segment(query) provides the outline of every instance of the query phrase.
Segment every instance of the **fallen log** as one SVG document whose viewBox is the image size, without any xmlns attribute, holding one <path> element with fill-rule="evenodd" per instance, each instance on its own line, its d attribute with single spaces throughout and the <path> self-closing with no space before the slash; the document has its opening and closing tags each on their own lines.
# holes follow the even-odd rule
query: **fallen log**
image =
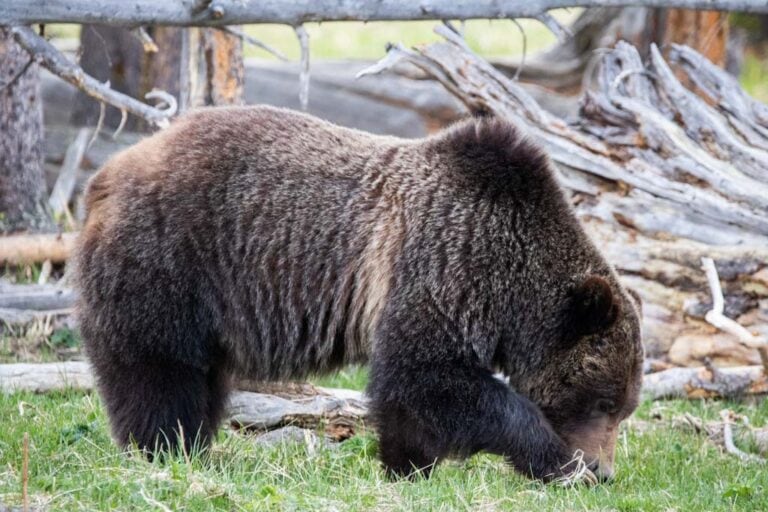
<svg viewBox="0 0 768 512">
<path fill-rule="evenodd" d="M 288 425 L 311 430 L 321 429 L 325 431 L 326 435 L 336 440 L 342 440 L 352 436 L 361 425 L 367 413 L 367 408 L 364 401 L 343 398 L 327 395 L 319 395 L 311 397 L 298 397 L 291 400 L 275 396 L 242 391 L 237 391 L 231 394 L 228 411 L 229 423 L 233 428 L 251 430 L 271 430 L 284 427 Z"/>
<path fill-rule="evenodd" d="M 0 364 L 0 392 L 9 393 L 20 391 L 27 391 L 39 393 L 71 389 L 83 391 L 93 390 L 94 384 L 94 379 L 88 363 L 83 362 L 66 362 L 62 363 L 52 363 L 30 364 L 23 363 L 7 364 Z"/>
<path fill-rule="evenodd" d="M 50 312 L 73 309 L 76 298 L 76 292 L 70 288 L 63 288 L 56 285 L 11 285 L 0 281 L 0 310 L 6 310 L 29 311 Z"/>
<path fill-rule="evenodd" d="M 693 399 L 714 398 L 738 399 L 747 395 L 763 395 L 768 394 L 768 378 L 761 365 L 752 366 L 717 369 L 711 367 L 689 368 L 673 368 L 644 376 L 642 393 L 645 398 L 650 400 L 681 398 Z"/>
<path fill-rule="evenodd" d="M 15 265 L 42 262 L 48 260 L 54 263 L 60 263 L 66 261 L 72 251 L 76 237 L 76 233 L 59 233 L 57 234 L 32 234 L 12 235 L 0 237 L 0 264 L 11 264 Z"/>
</svg>

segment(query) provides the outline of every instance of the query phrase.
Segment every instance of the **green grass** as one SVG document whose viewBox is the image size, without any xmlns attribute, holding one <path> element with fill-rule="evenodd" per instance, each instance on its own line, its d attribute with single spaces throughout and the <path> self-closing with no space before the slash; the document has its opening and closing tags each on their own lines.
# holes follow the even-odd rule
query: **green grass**
<svg viewBox="0 0 768 512">
<path fill-rule="evenodd" d="M 644 431 L 626 427 L 619 441 L 616 482 L 608 486 L 564 488 L 531 482 L 513 473 L 498 457 L 480 455 L 463 462 L 441 464 L 430 479 L 413 482 L 390 482 L 384 477 L 376 458 L 376 439 L 369 433 L 331 447 L 285 444 L 268 448 L 257 446 L 250 437 L 222 429 L 209 457 L 186 458 L 180 455 L 161 462 L 148 463 L 139 456 L 121 453 L 109 439 L 107 423 L 99 398 L 94 394 L 66 392 L 44 395 L 22 393 L 0 396 L 0 503 L 13 506 L 21 503 L 22 438 L 29 432 L 29 502 L 53 510 L 139 510 L 162 509 L 158 502 L 172 510 L 255 510 L 595 510 L 646 511 L 683 510 L 768 510 L 768 472 L 756 463 L 742 463 L 695 434 L 661 428 Z M 729 406 L 749 415 L 754 425 L 764 425 L 768 419 L 768 401 L 756 407 L 720 403 L 675 401 L 658 404 L 644 403 L 635 417 L 644 419 L 661 414 L 666 420 L 685 412 L 715 420 L 720 409 Z M 335 386 L 364 381 L 365 370 L 355 369 L 334 379 L 323 379 L 322 384 Z"/>
</svg>

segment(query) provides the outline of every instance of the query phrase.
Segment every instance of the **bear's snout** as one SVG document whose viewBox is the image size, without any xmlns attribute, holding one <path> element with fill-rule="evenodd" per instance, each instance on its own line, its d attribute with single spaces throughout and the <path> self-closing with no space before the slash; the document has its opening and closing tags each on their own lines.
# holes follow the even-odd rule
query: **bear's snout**
<svg viewBox="0 0 768 512">
<path fill-rule="evenodd" d="M 574 453 L 582 453 L 583 460 L 601 482 L 606 482 L 612 480 L 615 474 L 614 461 L 614 456 L 619 427 L 619 420 L 606 415 L 592 418 L 582 424 L 571 425 L 563 431 L 562 436 Z"/>
</svg>

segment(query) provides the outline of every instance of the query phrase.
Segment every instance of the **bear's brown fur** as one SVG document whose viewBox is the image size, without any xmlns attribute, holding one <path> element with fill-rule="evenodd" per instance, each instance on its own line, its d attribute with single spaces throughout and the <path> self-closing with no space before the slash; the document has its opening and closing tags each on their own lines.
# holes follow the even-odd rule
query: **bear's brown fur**
<svg viewBox="0 0 768 512">
<path fill-rule="evenodd" d="M 399 475 L 430 468 L 444 456 L 468 456 L 481 450 L 504 455 L 519 471 L 546 479 L 567 473 L 575 450 L 583 450 L 590 465 L 610 475 L 617 424 L 636 407 L 641 375 L 642 350 L 636 306 L 584 232 L 563 197 L 544 154 L 506 122 L 493 118 L 468 120 L 426 139 L 413 141 L 377 136 L 338 127 L 300 113 L 265 107 L 200 109 L 112 159 L 91 181 L 86 198 L 88 217 L 80 239 L 76 264 L 80 294 L 81 329 L 117 441 L 148 449 L 174 447 L 179 440 L 208 442 L 218 428 L 232 375 L 261 379 L 292 379 L 354 363 L 371 362 L 370 407 L 380 435 L 380 455 L 387 469 Z M 496 370 L 509 376 L 509 386 L 492 376 Z"/>
</svg>

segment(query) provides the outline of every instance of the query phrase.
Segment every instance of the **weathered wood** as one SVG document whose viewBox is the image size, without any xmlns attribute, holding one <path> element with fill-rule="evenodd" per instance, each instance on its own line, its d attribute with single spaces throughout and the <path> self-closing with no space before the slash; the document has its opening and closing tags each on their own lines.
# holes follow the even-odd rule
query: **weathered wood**
<svg viewBox="0 0 768 512">
<path fill-rule="evenodd" d="M 365 417 L 367 410 L 363 402 L 322 395 L 306 398 L 291 400 L 270 395 L 241 391 L 237 391 L 231 394 L 228 412 L 231 425 L 241 428 L 260 430 L 269 430 L 288 425 L 298 426 L 304 428 L 318 428 L 324 423 L 347 424 L 354 424 L 360 422 Z"/>
<path fill-rule="evenodd" d="M 241 38 L 221 30 L 194 27 L 182 31 L 180 102 L 180 111 L 208 105 L 233 105 L 242 104 L 243 99 L 244 68 Z"/>
<path fill-rule="evenodd" d="M 727 55 L 728 31 L 729 33 L 728 13 L 715 11 L 679 9 L 654 9 L 645 25 L 654 27 L 654 43 L 663 48 L 667 48 L 674 44 L 680 44 L 690 47 L 709 61 L 720 67 L 725 67 Z"/>
<path fill-rule="evenodd" d="M 53 363 L 31 364 L 20 363 L 10 364 L 0 364 L 0 392 L 9 393 L 20 391 L 29 391 L 38 393 L 69 389 L 83 390 L 84 391 L 93 389 L 94 379 L 88 363 L 83 362 L 67 362 L 63 363 Z"/>
<path fill-rule="evenodd" d="M 69 309 L 73 307 L 77 293 L 73 290 L 68 288 L 60 288 L 54 285 L 9 285 L 0 281 L 0 308 L 22 310 L 47 311 Z"/>
<path fill-rule="evenodd" d="M 706 367 L 694 368 L 673 368 L 644 376 L 643 395 L 648 399 L 687 398 L 691 399 L 714 398 L 737 398 L 747 395 L 763 395 L 768 394 L 768 377 L 763 371 L 762 366 L 756 366 L 725 368 L 718 370 Z"/>
<path fill-rule="evenodd" d="M 43 128 L 42 107 L 39 91 L 38 66 L 14 40 L 10 30 L 0 26 L 0 233 L 26 229 L 43 230 L 50 226 L 45 208 L 45 188 L 42 145 Z"/>
<path fill-rule="evenodd" d="M 0 23 L 11 24 L 62 23 L 101 23 L 127 26 L 158 25 L 215 26 L 255 23 L 280 23 L 295 26 L 306 22 L 358 20 L 362 21 L 468 19 L 537 18 L 550 10 L 568 7 L 625 6 L 642 6 L 768 13 L 768 4 L 762 0 L 497 0 L 456 1 L 448 0 L 417 1 L 399 0 L 362 1 L 358 0 L 204 0 L 198 3 L 181 0 L 168 0 L 161 2 L 154 0 L 71 0 L 53 3 L 48 0 L 5 0 L 0 6 Z"/>
<path fill-rule="evenodd" d="M 70 324 L 74 310 L 72 308 L 40 310 L 11 308 L 0 308 L 0 332 L 5 324 L 14 328 L 20 326 L 27 326 L 36 322 L 53 320 L 56 327 L 59 323 Z M 62 319 L 62 322 L 57 321 Z"/>
<path fill-rule="evenodd" d="M 102 25 L 85 25 L 81 29 L 78 61 L 84 72 L 103 83 L 108 83 L 112 89 L 134 98 L 142 98 L 154 88 L 162 90 L 178 98 L 179 86 L 182 27 L 147 27 L 145 33 L 157 48 L 154 52 L 147 52 L 136 31 L 125 28 Z M 95 126 L 102 115 L 102 107 L 99 101 L 80 90 L 71 109 L 71 124 L 78 126 Z M 124 121 L 122 111 L 108 104 L 103 114 L 103 126 L 113 131 L 125 121 L 123 129 L 129 131 L 146 131 L 154 127 L 149 123 L 135 116 L 130 116 Z"/>
<path fill-rule="evenodd" d="M 573 33 L 572 37 L 538 53 L 528 56 L 523 60 L 519 57 L 502 57 L 493 59 L 492 64 L 509 76 L 545 87 L 551 91 L 575 94 L 579 93 L 592 77 L 589 71 L 594 69 L 594 62 L 598 61 L 601 49 L 608 47 L 620 39 L 635 42 L 643 32 L 644 25 L 637 20 L 646 17 L 647 9 L 640 7 L 597 7 L 584 10 L 570 27 Z"/>
<path fill-rule="evenodd" d="M 165 109 L 153 107 L 123 94 L 119 93 L 85 73 L 80 67 L 70 61 L 49 42 L 26 26 L 14 26 L 10 30 L 18 44 L 33 56 L 35 60 L 54 74 L 74 85 L 100 101 L 110 104 L 140 117 L 158 126 L 164 126 L 168 123 L 168 119 L 176 112 L 175 100 Z M 170 95 L 166 94 L 163 99 L 171 101 Z"/>
<path fill-rule="evenodd" d="M 75 189 L 77 179 L 80 168 L 90 136 L 90 130 L 86 128 L 81 128 L 78 132 L 74 140 L 67 149 L 59 174 L 48 201 L 50 207 L 54 215 L 60 215 L 67 211 L 69 202 Z"/>
<path fill-rule="evenodd" d="M 70 255 L 75 243 L 76 233 L 60 233 L 56 234 L 35 234 L 11 235 L 0 237 L 0 264 L 27 264 L 49 260 L 55 263 L 64 262 Z"/>
<path fill-rule="evenodd" d="M 691 81 L 706 81 L 715 96 L 732 85 L 721 71 L 710 64 L 703 77 L 697 74 L 695 52 L 675 46 L 674 57 L 692 64 L 671 69 L 655 48 L 647 69 L 633 46 L 619 43 L 613 51 L 604 52 L 593 89 L 584 94 L 579 121 L 571 124 L 542 109 L 524 89 L 472 53 L 461 38 L 442 25 L 435 28 L 447 41 L 411 50 L 395 45 L 387 58 L 388 66 L 397 61 L 413 64 L 435 78 L 474 112 L 493 113 L 510 119 L 546 148 L 585 228 L 622 275 L 623 282 L 640 293 L 644 303 L 644 328 L 649 356 L 662 356 L 678 336 L 712 332 L 702 317 L 686 315 L 687 306 L 708 301 L 707 279 L 701 268 L 701 257 L 713 257 L 723 279 L 727 304 L 736 296 L 750 296 L 740 314 L 750 317 L 749 330 L 768 330 L 768 321 L 759 315 L 750 316 L 768 296 L 768 289 L 753 277 L 768 265 L 768 151 L 731 128 L 736 123 L 752 127 L 763 127 L 763 109 L 742 97 L 724 99 L 713 106 L 677 80 L 674 70 L 690 75 Z M 768 146 L 768 135 L 750 127 L 750 135 Z M 738 101 L 741 108 L 727 109 Z"/>
</svg>

